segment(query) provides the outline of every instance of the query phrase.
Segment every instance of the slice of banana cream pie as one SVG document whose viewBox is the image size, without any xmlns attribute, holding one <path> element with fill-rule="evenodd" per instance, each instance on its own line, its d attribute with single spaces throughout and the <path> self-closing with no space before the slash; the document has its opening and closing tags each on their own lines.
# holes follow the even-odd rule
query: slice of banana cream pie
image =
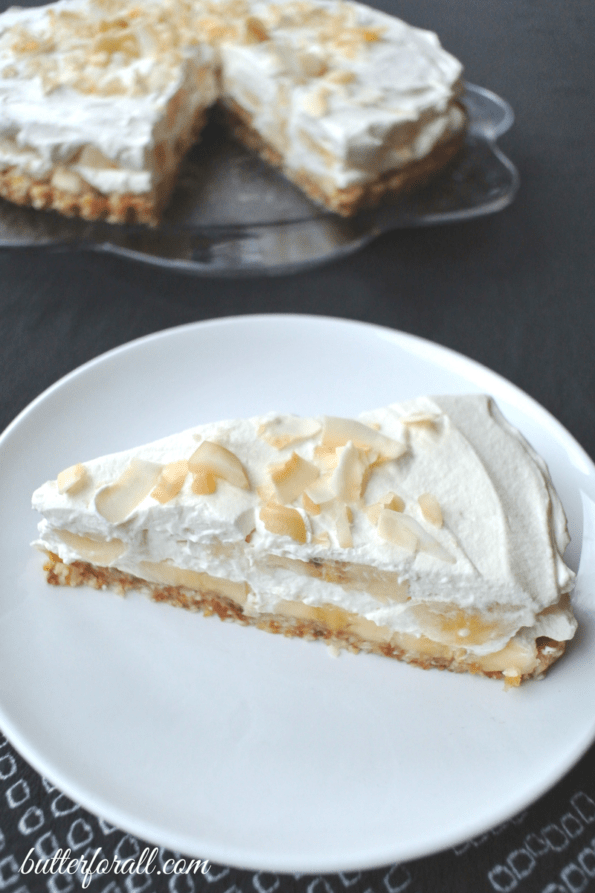
<svg viewBox="0 0 595 893">
<path fill-rule="evenodd" d="M 356 419 L 327 416 L 308 418 L 279 414 L 202 425 L 154 443 L 71 466 L 33 493 L 33 507 L 43 514 L 36 546 L 47 553 L 46 574 L 51 584 L 145 591 L 154 599 L 287 635 L 323 640 L 335 647 L 386 655 L 418 665 L 504 678 L 510 686 L 542 674 L 562 653 L 576 626 L 568 597 L 575 577 L 562 558 L 568 541 L 564 512 L 545 464 L 487 395 L 422 398 L 365 413 Z"/>
</svg>

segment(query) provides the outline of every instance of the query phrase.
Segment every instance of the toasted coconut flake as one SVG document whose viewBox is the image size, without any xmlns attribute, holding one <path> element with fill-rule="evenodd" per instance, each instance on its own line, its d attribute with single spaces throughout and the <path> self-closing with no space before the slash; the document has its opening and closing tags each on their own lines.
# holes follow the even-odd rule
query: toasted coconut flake
<svg viewBox="0 0 595 893">
<path fill-rule="evenodd" d="M 303 544 L 307 542 L 307 530 L 303 517 L 297 509 L 271 502 L 261 508 L 259 516 L 265 527 L 270 532 L 279 535 L 290 537 L 298 543 Z"/>
<path fill-rule="evenodd" d="M 336 495 L 330 484 L 331 472 L 322 475 L 313 482 L 310 486 L 305 489 L 305 494 L 315 505 L 320 506 L 335 499 Z"/>
<path fill-rule="evenodd" d="M 88 536 L 78 535 L 66 530 L 56 530 L 56 532 L 68 547 L 77 552 L 83 560 L 88 561 L 103 567 L 109 566 L 112 562 L 116 560 L 126 551 L 127 547 L 123 541 L 117 538 L 110 540 L 98 540 Z"/>
<path fill-rule="evenodd" d="M 314 419 L 295 416 L 282 416 L 263 423 L 257 431 L 257 435 L 276 449 L 281 449 L 314 436 L 320 432 L 321 426 L 319 422 Z"/>
<path fill-rule="evenodd" d="M 302 98 L 302 107 L 305 112 L 314 117 L 322 117 L 328 112 L 328 93 L 319 87 L 311 91 Z"/>
<path fill-rule="evenodd" d="M 346 502 L 357 502 L 362 495 L 364 476 L 367 469 L 367 464 L 360 451 L 349 441 L 344 447 L 338 449 L 338 465 L 332 474 L 329 482 L 334 494 L 340 499 Z"/>
<path fill-rule="evenodd" d="M 346 445 L 350 441 L 357 447 L 361 449 L 373 449 L 382 457 L 386 459 L 397 459 L 406 452 L 406 445 L 387 436 L 360 422 L 355 420 L 336 417 L 324 417 L 322 444 L 327 447 L 335 448 Z"/>
<path fill-rule="evenodd" d="M 366 508 L 366 515 L 373 524 L 377 524 L 378 518 L 381 510 L 388 509 L 397 512 L 404 512 L 405 504 L 402 498 L 393 492 L 389 491 L 375 503 Z"/>
<path fill-rule="evenodd" d="M 385 540 L 399 546 L 412 554 L 418 550 L 419 540 L 416 534 L 408 525 L 403 523 L 403 516 L 399 513 L 383 508 L 379 513 L 377 525 L 377 530 L 380 537 Z"/>
<path fill-rule="evenodd" d="M 350 83 L 355 80 L 355 73 L 347 69 L 334 69 L 325 75 L 325 79 L 329 82 L 334 84 L 343 85 Z"/>
<path fill-rule="evenodd" d="M 199 472 L 194 472 L 191 488 L 192 492 L 197 495 L 209 495 L 215 492 L 217 487 L 216 477 L 211 473 Z"/>
<path fill-rule="evenodd" d="M 57 487 L 60 494 L 68 493 L 69 495 L 74 496 L 83 489 L 88 482 L 88 474 L 86 468 L 80 462 L 60 472 L 57 477 Z"/>
<path fill-rule="evenodd" d="M 386 28 L 380 27 L 374 28 L 361 28 L 361 36 L 365 42 L 374 42 L 379 40 L 383 35 L 386 31 Z"/>
<path fill-rule="evenodd" d="M 185 459 L 166 464 L 163 468 L 155 487 L 149 495 L 164 505 L 180 493 L 188 472 L 188 463 Z"/>
<path fill-rule="evenodd" d="M 209 40 L 215 41 L 233 35 L 233 27 L 228 26 L 220 17 L 207 17 L 197 21 L 197 29 Z"/>
<path fill-rule="evenodd" d="M 314 503 L 308 496 L 305 492 L 302 495 L 302 504 L 305 511 L 309 514 L 315 516 L 320 514 L 321 510 L 320 505 Z"/>
<path fill-rule="evenodd" d="M 274 485 L 278 500 L 285 504 L 292 502 L 300 496 L 308 486 L 314 482 L 321 474 L 317 467 L 300 456 L 294 451 L 290 458 L 284 463 L 268 466 L 267 470 Z"/>
<path fill-rule="evenodd" d="M 405 502 L 399 495 L 391 491 L 386 494 L 379 501 L 383 504 L 385 508 L 398 512 L 403 512 L 405 508 Z"/>
<path fill-rule="evenodd" d="M 297 60 L 299 70 L 307 77 L 319 77 L 324 75 L 328 69 L 328 64 L 326 60 L 314 50 L 307 50 L 298 55 Z"/>
<path fill-rule="evenodd" d="M 370 479 L 379 462 L 375 459 L 371 459 L 374 455 L 374 451 L 368 451 L 363 454 L 363 458 L 366 464 L 365 465 L 362 478 L 361 491 L 361 497 L 364 497 Z"/>
<path fill-rule="evenodd" d="M 370 505 L 365 509 L 365 513 L 371 523 L 375 526 L 377 525 L 379 516 L 384 507 L 381 503 L 375 503 Z"/>
<path fill-rule="evenodd" d="M 413 518 L 407 515 L 384 508 L 380 513 L 377 526 L 378 533 L 384 539 L 402 546 L 410 551 L 422 551 L 439 560 L 449 563 L 455 563 L 456 559 Z M 415 549 L 405 545 L 406 541 L 412 544 L 415 537 L 416 544 Z"/>
<path fill-rule="evenodd" d="M 209 475 L 222 479 L 235 486 L 246 490 L 250 489 L 250 484 L 242 463 L 234 453 L 219 444 L 204 440 L 194 452 L 188 461 L 189 470 L 194 474 Z"/>
<path fill-rule="evenodd" d="M 332 515 L 335 525 L 335 530 L 338 543 L 341 548 L 349 548 L 353 547 L 353 541 L 350 526 L 353 516 L 346 504 L 337 499 L 333 505 Z"/>
<path fill-rule="evenodd" d="M 252 16 L 248 16 L 246 20 L 246 41 L 249 43 L 258 43 L 266 41 L 269 39 L 269 35 L 264 24 L 258 17 Z"/>
<path fill-rule="evenodd" d="M 326 471 L 334 470 L 338 463 L 338 455 L 335 448 L 319 445 L 314 448 L 314 458 L 319 465 Z"/>
<path fill-rule="evenodd" d="M 99 513 L 109 522 L 116 524 L 124 520 L 149 494 L 156 484 L 162 469 L 161 465 L 141 459 L 134 458 L 114 484 L 106 486 L 99 490 L 95 498 L 95 505 Z"/>
<path fill-rule="evenodd" d="M 273 502 L 276 501 L 276 491 L 272 482 L 269 479 L 255 489 L 260 499 L 263 503 Z"/>
<path fill-rule="evenodd" d="M 424 519 L 439 529 L 443 524 L 443 518 L 441 508 L 439 503 L 435 496 L 426 492 L 419 496 L 418 500 Z"/>
</svg>

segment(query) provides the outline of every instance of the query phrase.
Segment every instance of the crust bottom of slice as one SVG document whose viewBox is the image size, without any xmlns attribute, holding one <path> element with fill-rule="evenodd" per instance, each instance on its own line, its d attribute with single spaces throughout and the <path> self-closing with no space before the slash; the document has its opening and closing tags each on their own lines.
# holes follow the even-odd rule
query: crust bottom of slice
<svg viewBox="0 0 595 893">
<path fill-rule="evenodd" d="M 448 166 L 461 151 L 464 141 L 466 128 L 439 142 L 429 154 L 400 168 L 385 172 L 372 181 L 351 186 L 343 189 L 334 187 L 322 178 L 316 178 L 312 173 L 302 169 L 296 170 L 288 169 L 280 152 L 272 146 L 253 128 L 251 116 L 233 100 L 227 99 L 217 107 L 223 119 L 236 140 L 258 154 L 264 160 L 281 171 L 315 202 L 344 217 L 350 217 L 362 209 L 369 208 L 394 199 L 400 194 L 413 191 L 425 185 Z M 466 116 L 463 107 L 456 103 Z"/>
<path fill-rule="evenodd" d="M 108 588 L 124 595 L 129 590 L 142 591 L 158 602 L 163 602 L 208 616 L 216 615 L 222 620 L 230 620 L 274 633 L 311 640 L 323 640 L 327 645 L 357 653 L 361 651 L 389 657 L 427 669 L 444 669 L 454 672 L 466 672 L 504 680 L 507 687 L 516 686 L 531 678 L 539 678 L 564 652 L 566 644 L 542 636 L 536 640 L 536 660 L 530 672 L 511 677 L 501 670 L 484 669 L 480 659 L 459 660 L 450 648 L 425 639 L 422 647 L 416 648 L 408 637 L 407 647 L 395 642 L 395 635 L 389 643 L 366 638 L 347 628 L 341 628 L 332 612 L 328 623 L 321 617 L 310 619 L 282 614 L 248 614 L 232 599 L 218 592 L 209 590 L 200 591 L 178 586 L 170 586 L 151 582 L 112 568 L 100 567 L 80 560 L 66 565 L 55 553 L 48 553 L 48 560 L 44 566 L 48 583 L 58 586 L 90 586 L 97 589 Z M 431 644 L 435 644 L 435 653 L 431 653 Z"/>
<path fill-rule="evenodd" d="M 14 167 L 0 171 L 0 196 L 17 205 L 33 207 L 38 210 L 54 210 L 68 217 L 78 217 L 91 221 L 104 221 L 109 223 L 157 225 L 176 183 L 181 162 L 185 154 L 198 138 L 206 120 L 206 109 L 201 109 L 192 122 L 173 144 L 158 144 L 155 150 L 156 161 L 162 174 L 160 181 L 151 192 L 142 194 L 113 192 L 104 195 L 65 166 L 53 169 L 42 179 L 36 178 Z M 59 173 L 66 177 L 71 176 L 76 188 L 59 188 Z"/>
</svg>

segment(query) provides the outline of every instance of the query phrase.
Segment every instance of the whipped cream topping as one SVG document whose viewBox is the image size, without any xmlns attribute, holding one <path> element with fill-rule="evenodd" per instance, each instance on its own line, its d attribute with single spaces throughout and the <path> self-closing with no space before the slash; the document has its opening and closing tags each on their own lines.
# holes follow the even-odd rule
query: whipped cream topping
<svg viewBox="0 0 595 893">
<path fill-rule="evenodd" d="M 40 180 L 60 167 L 63 180 L 54 185 L 69 190 L 64 168 L 78 175 L 102 193 L 149 193 L 165 171 L 156 149 L 162 142 L 171 143 L 200 109 L 211 105 L 219 94 L 214 52 L 207 44 L 199 44 L 194 33 L 192 4 L 183 0 L 150 0 L 142 5 L 127 0 L 61 0 L 53 5 L 26 9 L 12 8 L 0 17 L 0 170 L 14 167 Z"/>
<path fill-rule="evenodd" d="M 12 9 L 0 16 L 0 169 L 15 167 L 38 179 L 46 176 L 58 165 L 65 165 L 101 192 L 148 193 L 160 175 L 155 151 L 160 141 L 172 141 L 197 108 L 209 107 L 220 96 L 223 102 L 237 103 L 251 119 L 253 127 L 284 157 L 287 170 L 307 173 L 340 189 L 367 181 L 428 154 L 438 142 L 464 129 L 464 114 L 454 101 L 460 91 L 461 64 L 442 49 L 436 36 L 366 6 L 345 0 L 283 0 L 274 4 L 255 0 L 150 0 L 142 5 L 130 0 L 61 0 L 53 5 L 28 9 Z M 59 186 L 68 188 L 65 176 Z"/>
<path fill-rule="evenodd" d="M 43 516 L 36 545 L 57 554 L 65 563 L 81 560 L 114 567 L 148 580 L 157 565 L 207 574 L 249 586 L 245 610 L 252 614 L 274 612 L 281 601 L 296 601 L 312 606 L 336 606 L 396 631 L 450 643 L 476 655 L 494 654 L 514 638 L 524 641 L 543 635 L 561 641 L 572 637 L 576 625 L 566 598 L 575 577 L 562 558 L 568 541 L 565 516 L 546 467 L 518 431 L 507 422 L 489 396 L 427 397 L 365 413 L 356 421 L 324 417 L 306 420 L 273 413 L 262 417 L 204 425 L 144 446 L 93 460 L 67 470 L 35 491 L 32 504 Z M 443 615 L 462 627 L 470 616 L 481 621 L 481 631 L 458 633 L 438 622 Z M 313 572 L 323 565 L 356 575 L 347 580 Z"/>
<path fill-rule="evenodd" d="M 441 47 L 435 34 L 408 25 L 400 20 L 359 3 L 330 0 L 266 3 L 255 0 L 251 11 L 262 27 L 262 39 L 245 45 L 225 36 L 220 43 L 223 63 L 223 98 L 238 102 L 251 115 L 253 127 L 284 157 L 285 168 L 327 179 L 339 190 L 369 181 L 386 171 L 396 169 L 427 155 L 439 141 L 459 132 L 465 124 L 464 114 L 453 101 L 460 91 L 461 64 Z"/>
</svg>

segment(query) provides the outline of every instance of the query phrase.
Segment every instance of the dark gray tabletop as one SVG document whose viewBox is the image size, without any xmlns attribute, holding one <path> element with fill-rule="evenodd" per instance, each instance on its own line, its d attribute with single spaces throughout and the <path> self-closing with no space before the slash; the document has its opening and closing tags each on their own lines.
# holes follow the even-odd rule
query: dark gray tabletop
<svg viewBox="0 0 595 893">
<path fill-rule="evenodd" d="M 24 249 L 0 251 L 0 429 L 4 428 L 28 403 L 61 376 L 104 351 L 142 335 L 185 322 L 237 314 L 293 312 L 337 316 L 373 322 L 431 339 L 477 360 L 514 382 L 553 413 L 591 455 L 595 457 L 595 284 L 594 280 L 595 198 L 592 48 L 595 37 L 595 9 L 589 2 L 513 0 L 487 4 L 461 0 L 446 4 L 431 0 L 384 0 L 383 7 L 410 22 L 437 31 L 444 45 L 465 62 L 467 79 L 497 92 L 513 105 L 517 122 L 500 144 L 521 171 L 521 188 L 514 204 L 500 213 L 470 222 L 387 233 L 354 255 L 307 272 L 269 278 L 211 279 L 167 271 L 109 255 Z M 273 891 L 414 893 L 504 891 L 524 893 L 578 893 L 595 889 L 595 749 L 591 750 L 561 783 L 524 813 L 475 840 L 415 862 L 347 875 L 283 876 L 213 866 L 206 875 L 98 876 L 90 889 L 112 893 L 128 891 Z M 0 891 L 65 893 L 80 888 L 80 877 L 22 875 L 18 869 L 31 847 L 39 859 L 68 846 L 77 854 L 101 847 L 107 858 L 135 856 L 146 845 L 84 811 L 35 773 L 0 735 Z M 160 849 L 161 863 L 172 855 Z"/>
</svg>

